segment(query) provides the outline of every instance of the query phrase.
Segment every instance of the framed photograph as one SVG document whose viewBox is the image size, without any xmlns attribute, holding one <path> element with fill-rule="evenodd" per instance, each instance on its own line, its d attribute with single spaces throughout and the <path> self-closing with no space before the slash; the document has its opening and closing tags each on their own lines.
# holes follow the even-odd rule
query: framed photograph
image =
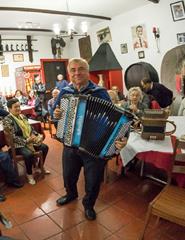
<svg viewBox="0 0 185 240">
<path fill-rule="evenodd" d="M 141 59 L 145 58 L 145 52 L 143 51 L 139 51 L 138 54 L 138 58 Z"/>
<path fill-rule="evenodd" d="M 98 31 L 96 34 L 97 34 L 98 41 L 100 44 L 103 43 L 107 42 L 111 42 L 112 40 L 110 29 L 111 28 L 107 27 L 103 29 Z"/>
<path fill-rule="evenodd" d="M 132 37 L 134 51 L 136 49 L 141 49 L 148 48 L 148 43 L 147 39 L 146 28 L 144 24 L 141 24 L 131 27 Z"/>
<path fill-rule="evenodd" d="M 184 1 L 178 1 L 170 4 L 173 20 L 173 21 L 177 21 L 185 19 L 185 8 Z"/>
<path fill-rule="evenodd" d="M 121 52 L 121 54 L 125 54 L 128 53 L 128 48 L 127 43 L 123 43 L 125 44 L 120 44 Z"/>
<path fill-rule="evenodd" d="M 185 44 L 185 33 L 178 33 L 177 36 L 177 43 L 180 44 Z"/>
<path fill-rule="evenodd" d="M 13 61 L 16 62 L 23 62 L 24 60 L 24 55 L 22 54 L 13 54 Z"/>
<path fill-rule="evenodd" d="M 9 77 L 9 65 L 5 64 L 3 65 L 1 65 L 1 69 L 2 77 Z"/>
</svg>

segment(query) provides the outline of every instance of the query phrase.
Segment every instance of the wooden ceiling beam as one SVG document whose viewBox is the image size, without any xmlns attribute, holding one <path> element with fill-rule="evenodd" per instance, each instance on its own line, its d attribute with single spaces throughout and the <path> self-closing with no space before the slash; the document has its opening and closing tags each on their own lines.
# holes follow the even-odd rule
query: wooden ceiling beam
<svg viewBox="0 0 185 240">
<path fill-rule="evenodd" d="M 0 7 L 0 11 L 13 11 L 26 12 L 30 12 L 46 14 L 64 15 L 71 16 L 77 16 L 82 17 L 93 18 L 107 20 L 111 20 L 111 18 L 109 17 L 102 16 L 89 14 L 75 13 L 76 12 L 62 11 L 51 10 L 43 9 L 26 8 L 14 7 Z"/>
</svg>

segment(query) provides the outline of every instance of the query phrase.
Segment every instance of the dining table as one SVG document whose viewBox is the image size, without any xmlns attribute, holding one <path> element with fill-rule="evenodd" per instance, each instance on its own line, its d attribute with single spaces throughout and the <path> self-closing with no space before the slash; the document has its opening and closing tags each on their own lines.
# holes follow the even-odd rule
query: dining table
<svg viewBox="0 0 185 240">
<path fill-rule="evenodd" d="M 145 162 L 150 163 L 156 167 L 167 171 L 168 170 L 170 166 L 170 162 L 172 161 L 173 153 L 173 146 L 175 139 L 180 137 L 185 134 L 185 116 L 170 116 L 167 120 L 172 121 L 176 124 L 176 129 L 172 136 L 165 136 L 164 140 L 153 140 L 151 139 L 147 140 L 142 138 L 141 135 L 136 132 L 131 132 L 126 146 L 120 151 L 120 155 L 122 162 L 122 166 L 125 166 L 131 161 L 135 158 L 139 159 L 139 160 L 143 161 L 142 167 L 144 163 Z M 185 175 L 183 174 L 174 174 L 173 177 L 176 181 L 179 186 L 184 187 L 185 187 Z M 171 126 L 168 122 L 166 126 L 166 131 L 170 131 L 171 130 Z"/>
<path fill-rule="evenodd" d="M 34 107 L 34 106 L 25 105 L 21 105 L 20 107 L 21 109 L 21 113 L 27 116 L 30 115 L 30 116 L 34 115 L 35 112 Z"/>
</svg>

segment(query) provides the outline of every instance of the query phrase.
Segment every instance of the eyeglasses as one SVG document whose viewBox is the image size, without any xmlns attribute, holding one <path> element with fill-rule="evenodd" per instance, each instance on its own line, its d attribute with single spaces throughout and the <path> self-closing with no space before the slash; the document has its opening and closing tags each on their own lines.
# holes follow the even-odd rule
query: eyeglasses
<svg viewBox="0 0 185 240">
<path fill-rule="evenodd" d="M 68 71 L 71 73 L 79 72 L 83 72 L 88 71 L 87 68 L 83 67 L 78 67 L 80 68 L 72 68 Z"/>
</svg>

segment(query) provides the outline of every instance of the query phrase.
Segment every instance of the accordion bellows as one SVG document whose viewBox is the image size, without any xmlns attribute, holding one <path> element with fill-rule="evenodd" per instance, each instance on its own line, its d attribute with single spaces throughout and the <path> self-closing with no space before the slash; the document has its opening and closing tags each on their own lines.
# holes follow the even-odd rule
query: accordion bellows
<svg viewBox="0 0 185 240">
<path fill-rule="evenodd" d="M 61 100 L 60 107 L 62 112 L 62 116 L 58 123 L 57 133 L 57 137 L 64 143 L 64 145 L 78 148 L 94 157 L 103 158 L 109 158 L 116 154 L 116 149 L 114 144 L 115 140 L 123 137 L 128 134 L 131 122 L 132 122 L 132 116 L 129 112 L 119 109 L 114 105 L 110 102 L 100 99 L 96 97 L 80 95 L 76 96 L 72 95 L 64 95 Z"/>
</svg>

